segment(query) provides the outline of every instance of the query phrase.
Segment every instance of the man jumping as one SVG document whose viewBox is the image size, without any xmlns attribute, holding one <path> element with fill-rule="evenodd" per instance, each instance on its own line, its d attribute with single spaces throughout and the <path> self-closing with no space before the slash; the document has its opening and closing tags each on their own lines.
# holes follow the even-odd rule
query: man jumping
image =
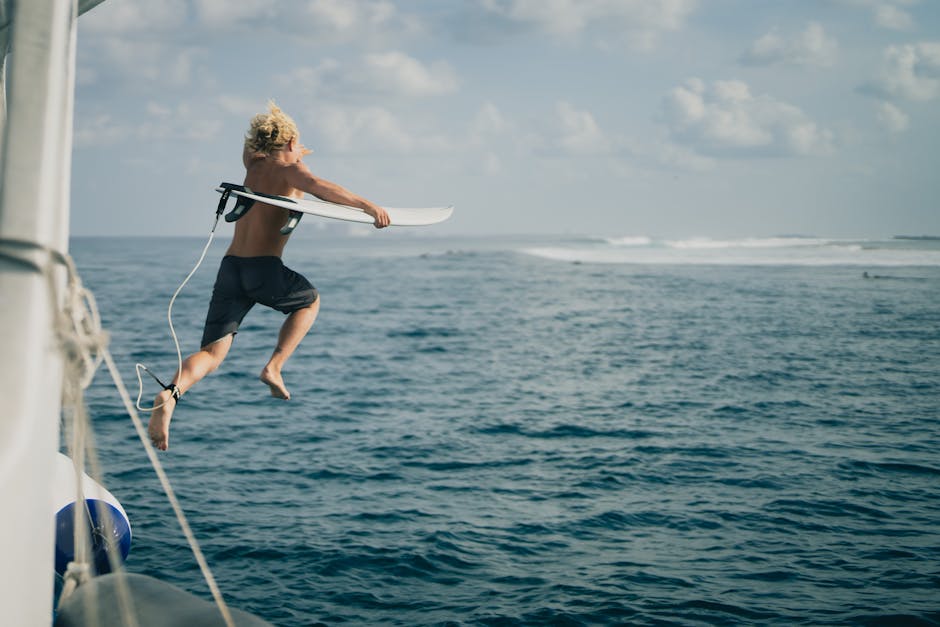
<svg viewBox="0 0 940 627">
<path fill-rule="evenodd" d="M 317 289 L 304 277 L 283 265 L 281 257 L 289 236 L 280 232 L 289 219 L 289 210 L 258 202 L 236 222 L 232 242 L 221 262 L 208 310 L 200 350 L 187 357 L 168 388 L 156 396 L 148 427 L 152 442 L 159 450 L 167 450 L 171 417 L 180 396 L 221 364 L 228 352 L 242 320 L 256 302 L 288 314 L 279 332 L 277 345 L 258 378 L 269 386 L 272 397 L 289 400 L 290 394 L 284 383 L 281 372 L 284 365 L 314 323 L 320 304 Z M 384 209 L 334 183 L 315 176 L 301 160 L 310 151 L 301 144 L 297 125 L 271 101 L 268 113 L 254 115 L 244 143 L 243 160 L 246 170 L 244 185 L 254 191 L 272 195 L 301 198 L 305 192 L 327 201 L 360 208 L 373 217 L 375 228 L 384 228 L 391 223 Z"/>
</svg>

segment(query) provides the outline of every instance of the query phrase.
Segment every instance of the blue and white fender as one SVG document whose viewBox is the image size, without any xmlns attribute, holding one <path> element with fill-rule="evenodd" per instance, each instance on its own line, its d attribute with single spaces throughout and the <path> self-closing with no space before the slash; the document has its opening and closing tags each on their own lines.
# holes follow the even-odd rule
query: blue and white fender
<svg viewBox="0 0 940 627">
<path fill-rule="evenodd" d="M 82 488 L 85 499 L 85 514 L 82 518 L 90 524 L 91 558 L 96 574 L 103 574 L 112 571 L 108 555 L 109 544 L 114 547 L 118 564 L 123 562 L 129 554 L 132 534 L 128 517 L 118 500 L 106 489 L 82 472 Z M 76 476 L 72 459 L 58 452 L 56 459 L 53 510 L 56 522 L 55 571 L 60 575 L 64 574 L 68 565 L 74 558 L 74 511 L 77 495 Z"/>
</svg>

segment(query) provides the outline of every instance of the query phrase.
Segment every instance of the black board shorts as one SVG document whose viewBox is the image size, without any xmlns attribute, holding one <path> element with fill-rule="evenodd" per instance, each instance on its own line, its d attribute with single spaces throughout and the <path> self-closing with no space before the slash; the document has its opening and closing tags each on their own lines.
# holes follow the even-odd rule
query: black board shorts
<svg viewBox="0 0 940 627">
<path fill-rule="evenodd" d="M 206 319 L 201 346 L 206 346 L 228 335 L 236 333 L 242 320 L 255 303 L 260 303 L 283 313 L 288 314 L 313 304 L 318 298 L 318 291 L 306 278 L 285 266 L 280 258 L 275 256 L 241 257 L 227 255 L 222 259 L 212 294 Z"/>
</svg>

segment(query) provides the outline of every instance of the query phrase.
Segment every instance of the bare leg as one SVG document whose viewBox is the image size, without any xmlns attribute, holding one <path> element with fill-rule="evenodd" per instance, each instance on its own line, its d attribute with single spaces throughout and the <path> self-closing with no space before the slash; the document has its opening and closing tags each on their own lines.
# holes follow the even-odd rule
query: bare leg
<svg viewBox="0 0 940 627">
<path fill-rule="evenodd" d="M 318 314 L 320 303 L 319 297 L 314 303 L 307 307 L 293 312 L 288 316 L 279 332 L 278 343 L 271 357 L 260 374 L 260 380 L 269 386 L 272 396 L 286 400 L 290 400 L 290 394 L 283 382 L 281 371 L 284 364 L 291 355 L 312 326 Z"/>
<path fill-rule="evenodd" d="M 183 361 L 182 370 L 176 373 L 173 381 L 183 394 L 199 381 L 214 370 L 222 363 L 232 344 L 233 335 L 230 334 L 217 341 L 205 346 L 199 351 L 189 356 Z M 154 405 L 159 407 L 152 411 L 148 427 L 148 432 L 155 447 L 161 450 L 168 450 L 169 426 L 176 404 L 169 390 L 164 390 L 158 394 L 154 400 Z"/>
</svg>

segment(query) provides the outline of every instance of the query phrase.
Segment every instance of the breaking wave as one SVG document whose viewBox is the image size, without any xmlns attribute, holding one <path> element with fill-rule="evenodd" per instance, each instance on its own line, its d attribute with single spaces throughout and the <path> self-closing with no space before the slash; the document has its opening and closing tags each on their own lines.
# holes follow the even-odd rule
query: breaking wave
<svg viewBox="0 0 940 627">
<path fill-rule="evenodd" d="M 608 264 L 774 265 L 852 265 L 878 267 L 903 266 L 940 266 L 940 242 L 932 240 L 913 241 L 892 239 L 878 240 L 839 239 L 804 236 L 792 236 L 733 238 L 694 237 L 683 239 L 663 239 L 642 235 L 629 235 L 549 242 L 543 245 L 528 245 L 519 250 L 525 254 L 557 261 Z"/>
</svg>

